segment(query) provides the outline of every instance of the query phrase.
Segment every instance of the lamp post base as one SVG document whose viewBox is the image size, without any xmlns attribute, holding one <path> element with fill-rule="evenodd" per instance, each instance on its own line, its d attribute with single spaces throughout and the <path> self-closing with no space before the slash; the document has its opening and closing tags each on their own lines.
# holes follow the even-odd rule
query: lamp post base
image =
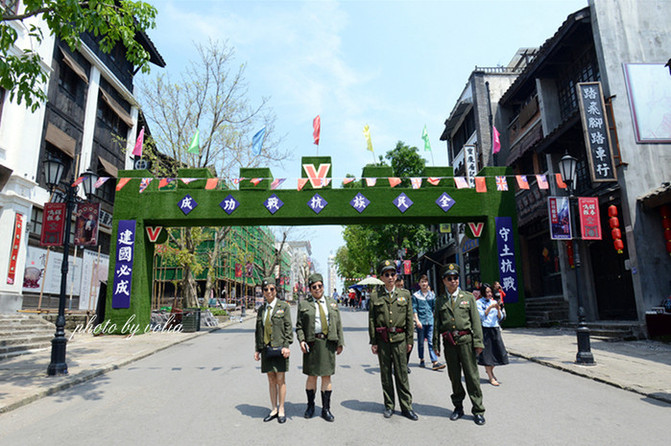
<svg viewBox="0 0 671 446">
<path fill-rule="evenodd" d="M 576 332 L 578 348 L 578 352 L 576 356 L 576 364 L 585 365 L 595 365 L 594 357 L 591 351 L 590 340 L 590 331 L 588 327 L 582 325 L 577 328 Z"/>
<path fill-rule="evenodd" d="M 67 339 L 63 336 L 57 336 L 52 341 L 51 361 L 47 370 L 47 376 L 53 376 L 64 375 L 68 374 L 68 369 L 67 364 L 65 361 Z"/>
</svg>

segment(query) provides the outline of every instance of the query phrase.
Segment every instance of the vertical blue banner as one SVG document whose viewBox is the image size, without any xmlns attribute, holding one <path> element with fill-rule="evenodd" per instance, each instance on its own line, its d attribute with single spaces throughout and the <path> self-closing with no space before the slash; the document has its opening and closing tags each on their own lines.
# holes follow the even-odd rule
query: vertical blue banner
<svg viewBox="0 0 671 446">
<path fill-rule="evenodd" d="M 512 217 L 496 217 L 496 235 L 498 251 L 498 258 L 500 282 L 503 289 L 506 294 L 504 303 L 515 303 L 519 301 L 518 282 L 516 270 L 515 247 L 512 228 Z"/>
<path fill-rule="evenodd" d="M 112 308 L 117 309 L 130 308 L 130 302 L 134 247 L 135 242 L 136 220 L 119 220 L 118 225 L 116 251 L 116 263 L 113 281 L 113 287 Z"/>
</svg>

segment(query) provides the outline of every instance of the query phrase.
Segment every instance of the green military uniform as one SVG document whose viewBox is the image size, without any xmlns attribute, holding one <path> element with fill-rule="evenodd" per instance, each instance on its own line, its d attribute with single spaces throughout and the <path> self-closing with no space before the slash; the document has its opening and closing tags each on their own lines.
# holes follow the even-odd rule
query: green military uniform
<svg viewBox="0 0 671 446">
<path fill-rule="evenodd" d="M 468 394 L 472 403 L 472 413 L 482 415 L 485 411 L 482 401 L 482 392 L 480 387 L 475 348 L 484 348 L 481 323 L 474 296 L 470 293 L 457 289 L 453 307 L 452 297 L 446 294 L 439 297 L 435 302 L 433 346 L 436 353 L 440 353 L 440 341 L 443 341 L 448 374 L 452 384 L 452 393 L 451 398 L 456 410 L 463 410 L 463 402 L 465 394 L 461 381 L 461 370 L 463 369 Z M 445 336 L 446 333 L 450 333 L 456 345 L 452 345 L 450 338 Z"/>
<path fill-rule="evenodd" d="M 393 410 L 395 405 L 394 394 L 394 387 L 392 379 L 392 368 L 397 390 L 401 410 L 405 412 L 412 411 L 412 396 L 410 392 L 407 368 L 407 347 L 413 340 L 414 321 L 410 294 L 408 290 L 396 288 L 390 293 L 384 286 L 379 286 L 371 292 L 369 310 L 369 336 L 371 345 L 376 345 L 379 362 L 385 409 Z"/>
<path fill-rule="evenodd" d="M 303 374 L 311 376 L 332 376 L 335 372 L 335 359 L 337 347 L 345 346 L 341 319 L 337 303 L 332 298 L 324 296 L 327 309 L 326 315 L 328 328 L 326 336 L 322 333 L 315 335 L 315 319 L 320 317 L 316 307 L 316 300 L 310 295 L 306 300 L 300 302 L 298 307 L 296 327 L 296 336 L 299 342 L 305 341 L 311 350 L 303 355 Z"/>
<path fill-rule="evenodd" d="M 264 343 L 264 335 L 267 335 L 265 331 L 268 327 L 270 331 L 270 341 L 268 345 L 275 347 L 281 347 L 288 348 L 293 341 L 293 337 L 292 324 L 289 304 L 276 298 L 276 302 L 273 310 L 270 316 L 270 323 L 266 326 L 264 318 L 266 308 L 271 305 L 266 302 L 258 309 L 257 315 L 255 335 L 255 345 L 256 351 L 261 353 L 261 365 L 262 373 L 275 372 L 286 372 L 289 368 L 289 359 L 283 357 L 267 358 L 265 354 L 266 343 Z"/>
</svg>

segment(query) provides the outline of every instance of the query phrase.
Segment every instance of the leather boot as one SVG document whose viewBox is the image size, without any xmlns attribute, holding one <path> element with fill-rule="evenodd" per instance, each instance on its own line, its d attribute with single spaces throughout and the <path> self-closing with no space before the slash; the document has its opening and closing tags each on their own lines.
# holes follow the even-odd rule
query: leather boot
<svg viewBox="0 0 671 446">
<path fill-rule="evenodd" d="M 321 413 L 322 418 L 329 422 L 334 421 L 334 417 L 330 411 L 330 400 L 332 391 L 321 391 L 322 403 L 322 415 Z"/>
<path fill-rule="evenodd" d="M 314 414 L 315 406 L 315 398 L 316 390 L 312 389 L 306 389 L 306 391 L 308 402 L 307 408 L 304 414 L 304 418 L 312 418 Z"/>
</svg>

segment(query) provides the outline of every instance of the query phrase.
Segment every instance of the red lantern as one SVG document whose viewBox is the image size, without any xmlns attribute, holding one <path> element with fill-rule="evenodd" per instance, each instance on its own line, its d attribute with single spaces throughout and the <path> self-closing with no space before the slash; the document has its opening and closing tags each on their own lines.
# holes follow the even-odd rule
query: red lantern
<svg viewBox="0 0 671 446">
<path fill-rule="evenodd" d="M 617 207 L 615 205 L 611 205 L 608 209 L 608 213 L 609 217 L 617 217 L 618 215 Z"/>
<path fill-rule="evenodd" d="M 623 253 L 624 245 L 622 240 L 621 239 L 618 239 L 614 240 L 614 248 L 617 250 L 618 254 L 622 254 Z"/>
<path fill-rule="evenodd" d="M 609 220 L 609 224 L 611 228 L 618 228 L 619 226 L 619 219 L 616 217 L 611 217 Z"/>
<path fill-rule="evenodd" d="M 619 228 L 613 228 L 611 232 L 612 237 L 614 240 L 617 239 L 621 239 L 621 232 Z"/>
<path fill-rule="evenodd" d="M 671 206 L 670 206 L 667 204 L 666 204 L 660 207 L 660 213 L 663 219 L 664 218 L 671 218 Z"/>
</svg>

